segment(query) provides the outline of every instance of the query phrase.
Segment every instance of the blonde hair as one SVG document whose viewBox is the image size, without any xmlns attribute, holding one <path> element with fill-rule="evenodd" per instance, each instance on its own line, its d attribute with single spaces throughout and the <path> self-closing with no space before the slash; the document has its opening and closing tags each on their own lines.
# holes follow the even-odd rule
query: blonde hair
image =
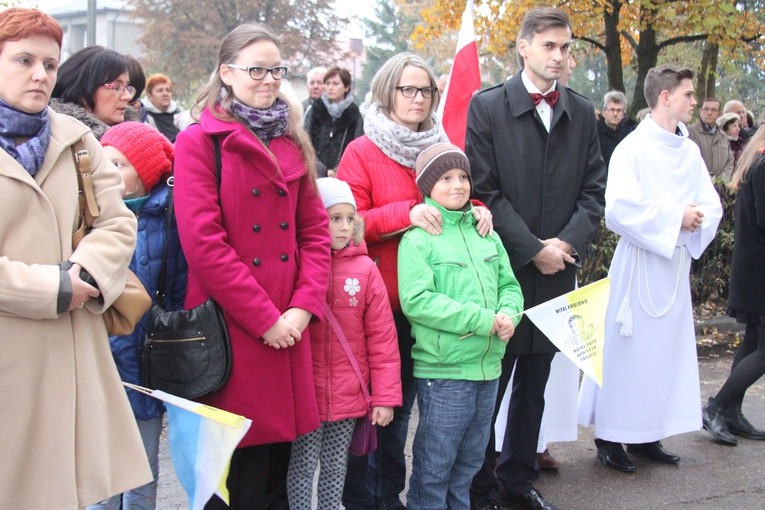
<svg viewBox="0 0 765 510">
<path fill-rule="evenodd" d="M 208 82 L 199 93 L 192 109 L 194 118 L 198 119 L 201 111 L 207 108 L 214 117 L 224 121 L 239 120 L 231 113 L 231 103 L 234 98 L 231 88 L 222 81 L 220 74 L 220 67 L 225 64 L 234 62 L 240 51 L 254 43 L 263 40 L 272 42 L 279 49 L 281 45 L 281 41 L 271 30 L 264 26 L 256 24 L 244 24 L 235 28 L 225 36 L 221 43 L 218 55 L 217 65 Z M 303 128 L 303 118 L 301 110 L 294 106 L 294 101 L 289 94 L 280 90 L 277 96 L 290 106 L 289 111 L 287 133 L 300 149 L 310 177 L 315 182 L 316 176 L 315 152 L 309 136 Z"/>
<path fill-rule="evenodd" d="M 759 158 L 763 157 L 763 149 L 765 149 L 765 125 L 761 125 L 747 143 L 737 163 L 728 187 L 734 190 L 738 190 L 741 184 L 746 181 L 746 178 L 749 171 L 757 162 Z"/>
<path fill-rule="evenodd" d="M 365 229 L 365 223 L 364 219 L 361 215 L 357 213 L 354 218 L 354 223 L 352 233 L 352 240 L 355 245 L 359 245 L 364 239 Z"/>
</svg>

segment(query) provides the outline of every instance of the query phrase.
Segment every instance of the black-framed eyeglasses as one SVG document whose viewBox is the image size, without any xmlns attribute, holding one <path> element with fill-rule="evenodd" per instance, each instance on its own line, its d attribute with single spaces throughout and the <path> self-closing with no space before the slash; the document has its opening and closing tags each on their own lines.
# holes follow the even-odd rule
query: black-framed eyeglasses
<svg viewBox="0 0 765 510">
<path fill-rule="evenodd" d="M 133 86 L 127 85 L 127 86 L 117 81 L 113 81 L 105 84 L 103 86 L 114 91 L 114 92 L 120 96 L 122 96 L 123 92 L 127 91 L 131 98 L 135 95 L 136 90 Z"/>
<path fill-rule="evenodd" d="M 234 64 L 226 64 L 227 67 L 247 71 L 251 79 L 258 81 L 264 79 L 269 72 L 270 72 L 274 80 L 280 80 L 286 77 L 288 71 L 288 67 L 284 66 L 265 67 L 261 66 L 245 66 Z"/>
<path fill-rule="evenodd" d="M 425 87 L 403 86 L 397 86 L 395 90 L 399 90 L 404 97 L 409 98 L 415 98 L 418 92 L 422 94 L 423 98 L 431 98 L 439 93 L 437 87 Z"/>
</svg>

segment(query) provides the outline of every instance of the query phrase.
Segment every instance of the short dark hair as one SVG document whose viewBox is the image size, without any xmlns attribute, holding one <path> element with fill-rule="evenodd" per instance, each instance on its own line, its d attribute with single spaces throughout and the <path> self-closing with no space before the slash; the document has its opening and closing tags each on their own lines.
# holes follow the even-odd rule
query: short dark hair
<svg viewBox="0 0 765 510">
<path fill-rule="evenodd" d="M 349 89 L 346 91 L 345 96 L 347 96 L 350 92 L 350 88 L 352 80 L 350 72 L 346 69 L 338 67 L 331 67 L 325 74 L 323 80 L 325 82 L 334 76 L 338 76 L 345 87 Z"/>
<path fill-rule="evenodd" d="M 651 110 L 657 106 L 659 97 L 662 91 L 666 90 L 670 93 L 677 88 L 683 79 L 693 80 L 693 71 L 687 68 L 681 68 L 673 66 L 669 64 L 665 64 L 653 68 L 649 70 L 646 76 L 644 84 L 644 96 Z"/>
<path fill-rule="evenodd" d="M 557 8 L 542 7 L 529 10 L 525 13 L 517 39 L 516 48 L 518 47 L 518 42 L 522 39 L 530 42 L 533 38 L 535 34 L 540 33 L 552 28 L 567 28 L 572 31 L 572 26 L 568 16 L 565 12 Z M 518 58 L 521 69 L 524 67 L 523 59 L 518 52 Z"/>
<path fill-rule="evenodd" d="M 95 109 L 95 94 L 98 88 L 117 79 L 121 75 L 127 72 L 129 64 L 127 57 L 116 51 L 99 46 L 90 46 L 73 53 L 59 68 L 57 81 L 51 96 L 66 102 L 74 103 L 91 109 Z"/>
<path fill-rule="evenodd" d="M 142 67 L 139 61 L 130 55 L 125 55 L 128 61 L 129 84 L 135 88 L 135 92 L 131 100 L 132 101 L 140 98 L 144 91 L 146 86 L 146 77 Z"/>
<path fill-rule="evenodd" d="M 718 107 L 721 107 L 722 105 L 721 101 L 717 98 L 713 97 L 706 97 L 702 102 L 702 104 L 708 102 L 714 102 L 718 104 Z"/>
</svg>

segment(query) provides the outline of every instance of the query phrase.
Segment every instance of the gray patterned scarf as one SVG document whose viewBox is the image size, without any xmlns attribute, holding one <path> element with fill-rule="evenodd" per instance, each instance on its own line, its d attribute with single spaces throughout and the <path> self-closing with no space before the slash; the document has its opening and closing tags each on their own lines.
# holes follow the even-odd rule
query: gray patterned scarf
<svg viewBox="0 0 765 510">
<path fill-rule="evenodd" d="M 367 113 L 364 124 L 364 130 L 369 139 L 388 157 L 406 167 L 414 169 L 416 160 L 422 151 L 435 143 L 449 141 L 439 121 L 435 115 L 421 125 L 422 131 L 414 131 L 394 121 L 383 112 L 379 104 L 372 104 Z"/>
<path fill-rule="evenodd" d="M 321 99 L 327 110 L 332 119 L 335 120 L 339 119 L 348 107 L 354 100 L 354 95 L 350 93 L 345 97 L 342 101 L 335 103 L 330 102 L 325 92 L 321 97 Z"/>
<path fill-rule="evenodd" d="M 46 106 L 42 111 L 35 114 L 29 114 L 16 109 L 4 101 L 0 100 L 0 147 L 20 163 L 32 177 L 43 163 L 50 139 L 51 131 Z M 16 145 L 15 138 L 28 138 L 23 142 Z"/>
<path fill-rule="evenodd" d="M 266 146 L 275 138 L 284 134 L 288 125 L 289 105 L 279 97 L 270 107 L 264 109 L 260 109 L 249 106 L 233 97 L 230 108 L 233 114 L 245 123 Z"/>
</svg>

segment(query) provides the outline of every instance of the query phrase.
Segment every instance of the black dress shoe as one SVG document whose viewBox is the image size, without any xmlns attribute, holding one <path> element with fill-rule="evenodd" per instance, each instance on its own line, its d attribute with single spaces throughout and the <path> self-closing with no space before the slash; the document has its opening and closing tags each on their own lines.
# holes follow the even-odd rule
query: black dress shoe
<svg viewBox="0 0 765 510">
<path fill-rule="evenodd" d="M 627 447 L 627 452 L 641 455 L 654 461 L 667 464 L 678 464 L 680 461 L 680 457 L 665 450 L 659 441 L 640 444 L 629 444 Z"/>
<path fill-rule="evenodd" d="M 722 412 L 719 408 L 714 411 L 710 409 L 711 403 L 710 404 L 702 408 L 702 414 L 703 428 L 707 430 L 716 440 L 724 444 L 733 446 L 737 445 L 737 441 L 736 437 L 732 435 L 727 426 Z"/>
<path fill-rule="evenodd" d="M 609 441 L 597 440 L 597 458 L 607 467 L 625 473 L 632 473 L 637 469 L 625 452 L 621 444 Z"/>
<path fill-rule="evenodd" d="M 728 409 L 724 414 L 725 423 L 732 434 L 750 439 L 759 440 L 765 440 L 765 431 L 757 429 L 743 416 L 740 405 L 738 405 Z"/>
<path fill-rule="evenodd" d="M 504 510 L 560 510 L 559 508 L 544 500 L 540 492 L 533 488 L 529 491 L 522 494 L 514 494 L 500 493 L 499 500 L 500 508 Z"/>
</svg>

